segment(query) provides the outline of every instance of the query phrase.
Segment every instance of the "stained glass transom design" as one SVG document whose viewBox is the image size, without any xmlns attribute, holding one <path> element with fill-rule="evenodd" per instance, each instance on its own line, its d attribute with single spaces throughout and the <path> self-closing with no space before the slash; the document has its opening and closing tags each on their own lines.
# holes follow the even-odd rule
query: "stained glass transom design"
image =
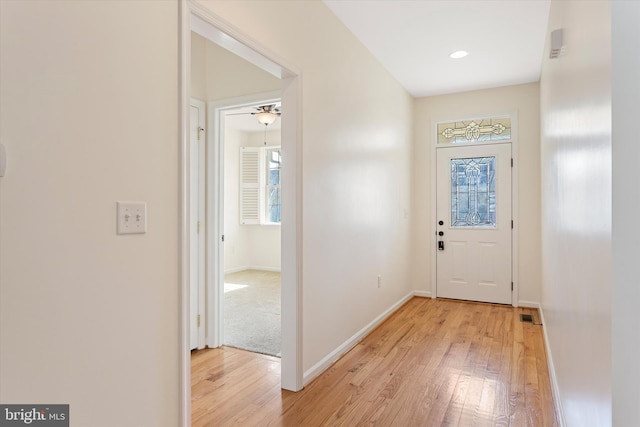
<svg viewBox="0 0 640 427">
<path fill-rule="evenodd" d="M 464 143 L 475 142 L 487 142 L 506 141 L 511 140 L 511 119 L 507 118 L 491 118 L 489 119 L 479 119 L 442 123 L 437 124 L 437 134 L 438 144 Z"/>
<path fill-rule="evenodd" d="M 477 157 L 475 158 L 460 158 L 451 160 L 451 227 L 483 227 L 496 228 L 496 198 L 495 189 L 496 157 Z"/>
</svg>

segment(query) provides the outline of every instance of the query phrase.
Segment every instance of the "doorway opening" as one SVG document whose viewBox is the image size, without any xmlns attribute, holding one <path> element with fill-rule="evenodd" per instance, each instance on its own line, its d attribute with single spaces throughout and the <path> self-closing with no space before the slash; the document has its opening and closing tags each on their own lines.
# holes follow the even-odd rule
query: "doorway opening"
<svg viewBox="0 0 640 427">
<path fill-rule="evenodd" d="M 223 216 L 222 205 L 219 201 L 223 190 L 218 165 L 221 159 L 217 150 L 220 140 L 216 109 L 224 107 L 225 100 L 236 95 L 208 97 L 208 87 L 204 88 L 205 98 L 194 93 L 192 62 L 192 32 L 276 78 L 278 82 L 278 96 L 287 115 L 282 117 L 281 140 L 282 157 L 289 160 L 282 166 L 281 213 L 281 325 L 282 331 L 281 360 L 281 388 L 297 392 L 303 388 L 301 309 L 302 222 L 301 149 L 301 85 L 298 71 L 239 30 L 212 13 L 206 6 L 193 2 L 180 2 L 180 119 L 181 139 L 180 150 L 181 283 L 181 371 L 182 425 L 190 426 L 191 378 L 190 325 L 190 279 L 191 239 L 189 218 L 191 213 L 189 185 L 190 181 L 189 130 L 190 99 L 215 100 L 207 102 L 208 119 L 205 155 L 206 173 L 205 181 L 207 197 L 204 229 L 206 253 L 205 272 L 205 314 L 204 327 L 207 347 L 221 346 L 220 328 L 214 314 L 222 309 L 222 292 L 216 292 L 216 277 L 222 273 L 224 268 L 220 263 L 224 235 L 220 220 Z M 211 67 L 229 77 L 243 78 L 221 67 Z M 252 83 L 244 78 L 243 83 Z"/>
<path fill-rule="evenodd" d="M 222 142 L 219 147 L 224 151 L 222 164 L 224 179 L 223 208 L 224 250 L 219 253 L 224 257 L 220 262 L 224 265 L 223 292 L 223 309 L 218 319 L 222 326 L 222 344 L 254 352 L 281 357 L 281 177 L 282 163 L 280 119 L 265 125 L 256 120 L 256 114 L 267 105 L 280 112 L 281 100 L 268 98 L 251 105 L 240 105 L 219 111 Z"/>
</svg>

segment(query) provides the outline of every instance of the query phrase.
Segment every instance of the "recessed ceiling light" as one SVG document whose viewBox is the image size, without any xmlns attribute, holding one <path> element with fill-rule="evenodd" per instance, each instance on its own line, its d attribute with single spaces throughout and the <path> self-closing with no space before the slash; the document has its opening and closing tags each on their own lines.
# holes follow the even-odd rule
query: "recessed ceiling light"
<svg viewBox="0 0 640 427">
<path fill-rule="evenodd" d="M 458 59 L 466 57 L 468 54 L 468 52 L 463 50 L 459 50 L 461 51 L 456 51 L 450 54 L 450 58 L 454 59 Z"/>
</svg>

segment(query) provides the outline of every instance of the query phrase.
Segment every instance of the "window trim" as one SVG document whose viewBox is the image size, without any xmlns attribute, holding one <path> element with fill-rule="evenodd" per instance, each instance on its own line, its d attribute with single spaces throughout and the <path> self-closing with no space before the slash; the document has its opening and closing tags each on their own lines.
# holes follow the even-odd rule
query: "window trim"
<svg viewBox="0 0 640 427">
<path fill-rule="evenodd" d="M 280 221 L 274 222 L 268 220 L 268 212 L 269 204 L 267 199 L 268 195 L 268 189 L 270 186 L 277 187 L 279 191 L 280 206 L 281 208 L 281 176 L 282 166 L 279 167 L 279 182 L 277 185 L 273 184 L 269 184 L 269 180 L 268 176 L 269 172 L 268 165 L 270 160 L 267 158 L 270 152 L 279 151 L 280 161 L 282 157 L 281 145 L 276 145 L 270 146 L 261 147 L 265 153 L 261 157 L 264 162 L 263 166 L 262 177 L 264 180 L 264 185 L 260 184 L 260 188 L 263 193 L 261 196 L 261 201 L 265 203 L 261 208 L 261 225 L 272 226 L 281 226 L 281 214 L 280 217 Z"/>
<path fill-rule="evenodd" d="M 240 173 L 239 182 L 239 224 L 241 225 L 281 226 L 281 222 L 275 222 L 267 221 L 267 156 L 270 151 L 275 150 L 282 150 L 280 145 L 258 147 L 246 146 L 240 147 L 239 168 Z M 257 166 L 256 164 L 256 153 L 257 155 Z"/>
</svg>

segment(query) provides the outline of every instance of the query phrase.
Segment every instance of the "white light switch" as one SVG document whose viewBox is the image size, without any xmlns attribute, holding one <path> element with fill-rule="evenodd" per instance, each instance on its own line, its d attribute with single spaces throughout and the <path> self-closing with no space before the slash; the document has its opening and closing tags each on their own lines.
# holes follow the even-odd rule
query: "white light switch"
<svg viewBox="0 0 640 427">
<path fill-rule="evenodd" d="M 146 202 L 117 202 L 117 234 L 137 234 L 146 233 L 146 225 L 147 221 L 146 206 Z"/>
</svg>

